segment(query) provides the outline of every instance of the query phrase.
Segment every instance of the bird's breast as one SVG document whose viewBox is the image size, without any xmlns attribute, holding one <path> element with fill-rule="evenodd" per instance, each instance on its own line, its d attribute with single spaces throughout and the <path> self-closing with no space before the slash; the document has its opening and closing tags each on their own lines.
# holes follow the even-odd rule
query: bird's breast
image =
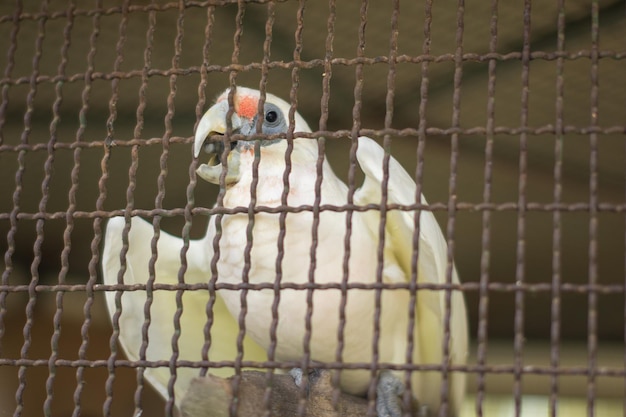
<svg viewBox="0 0 626 417">
<path fill-rule="evenodd" d="M 351 213 L 349 255 L 346 259 L 347 213 L 325 209 L 315 214 L 310 210 L 316 197 L 315 180 L 314 163 L 312 167 L 295 166 L 290 177 L 288 204 L 289 208 L 307 206 L 301 210 L 281 210 L 285 187 L 282 175 L 266 175 L 269 170 L 261 170 L 254 193 L 250 191 L 251 177 L 244 171 L 241 180 L 226 192 L 224 203 L 226 207 L 248 207 L 254 194 L 257 211 L 251 217 L 246 213 L 223 216 L 218 267 L 218 281 L 233 284 L 246 282 L 257 285 L 245 291 L 223 290 L 219 291 L 231 314 L 238 319 L 245 314 L 246 332 L 266 350 L 275 343 L 276 358 L 280 360 L 300 360 L 305 350 L 305 345 L 307 339 L 312 361 L 334 362 L 339 342 L 339 329 L 343 328 L 343 359 L 350 362 L 371 362 L 376 306 L 376 291 L 369 289 L 352 289 L 346 292 L 341 289 L 342 284 L 373 283 L 377 280 L 378 260 L 377 251 L 378 239 L 373 236 L 363 212 Z M 408 297 L 399 296 L 396 291 L 393 297 L 383 296 L 383 313 L 380 319 L 380 328 L 392 333 L 398 327 L 406 328 L 406 323 L 398 319 L 397 310 L 408 311 Z M 321 204 L 342 205 L 346 200 L 346 188 L 340 183 L 334 183 L 332 173 L 324 178 L 332 180 L 322 185 Z M 359 377 L 351 384 L 350 392 L 361 392 L 363 379 Z M 381 360 L 389 360 L 393 346 L 379 353 Z M 279 210 L 258 210 L 262 205 Z M 309 282 L 321 287 L 310 289 Z M 276 339 L 271 339 L 274 327 Z"/>
<path fill-rule="evenodd" d="M 354 215 L 348 273 L 344 270 L 345 213 L 325 211 L 320 213 L 314 238 L 314 217 L 312 212 L 288 213 L 281 221 L 279 213 L 256 213 L 251 227 L 247 214 L 223 216 L 218 267 L 218 282 L 263 284 L 267 289 L 250 289 L 245 293 L 246 309 L 242 312 L 242 291 L 219 291 L 231 314 L 238 319 L 245 311 L 246 331 L 263 347 L 268 348 L 272 343 L 270 331 L 276 319 L 277 338 L 276 357 L 285 360 L 301 359 L 307 327 L 311 328 L 310 346 L 312 358 L 319 361 L 334 361 L 338 340 L 338 330 L 344 315 L 346 340 L 344 347 L 345 357 L 366 362 L 371 360 L 371 342 L 374 328 L 375 290 L 350 289 L 347 296 L 341 290 L 341 283 L 373 283 L 376 279 L 377 261 L 376 250 L 377 242 L 359 226 L 359 215 Z M 409 308 L 396 299 L 383 307 L 387 313 L 397 308 L 405 310 Z M 391 329 L 400 324 L 395 320 L 385 324 L 385 329 Z M 310 282 L 317 284 L 322 288 L 310 290 L 305 287 Z M 272 288 L 277 282 L 282 287 L 277 295 Z M 280 222 L 284 221 L 284 234 L 280 233 Z M 385 314 L 382 320 L 395 316 Z"/>
</svg>

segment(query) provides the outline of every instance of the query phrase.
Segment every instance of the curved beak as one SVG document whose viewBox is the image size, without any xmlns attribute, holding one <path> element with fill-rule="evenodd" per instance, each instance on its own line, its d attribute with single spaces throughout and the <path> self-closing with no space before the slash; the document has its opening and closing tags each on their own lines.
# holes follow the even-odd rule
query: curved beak
<svg viewBox="0 0 626 417">
<path fill-rule="evenodd" d="M 221 156 L 225 146 L 220 142 L 210 142 L 205 145 L 208 136 L 219 134 L 224 135 L 227 129 L 226 122 L 226 118 L 229 108 L 228 102 L 224 100 L 213 105 L 203 116 L 200 121 L 195 134 L 194 143 L 194 157 L 198 157 L 203 148 L 209 155 L 209 159 L 208 164 L 201 164 L 196 171 L 199 176 L 205 180 L 218 185 L 223 168 L 221 162 Z M 227 171 L 225 181 L 227 185 L 237 182 L 239 178 L 239 153 L 236 148 L 229 151 L 227 158 Z M 240 130 L 242 126 L 242 119 L 234 112 L 231 119 L 232 132 L 236 132 Z"/>
</svg>

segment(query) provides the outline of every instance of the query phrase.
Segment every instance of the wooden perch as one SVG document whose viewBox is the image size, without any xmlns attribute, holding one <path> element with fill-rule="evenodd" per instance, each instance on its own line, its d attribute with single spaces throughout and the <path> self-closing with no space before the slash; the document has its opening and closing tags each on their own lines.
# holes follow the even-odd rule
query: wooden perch
<svg viewBox="0 0 626 417">
<path fill-rule="evenodd" d="M 193 379 L 181 405 L 181 409 L 183 417 L 228 417 L 231 404 L 233 397 L 232 378 L 226 379 L 210 375 Z M 332 400 L 334 389 L 331 382 L 331 373 L 327 371 L 320 371 L 319 375 L 309 380 L 309 392 L 307 396 L 305 417 L 359 417 L 367 414 L 368 403 L 366 399 L 346 394 L 340 393 L 335 411 Z M 267 374 L 262 372 L 254 371 L 242 372 L 239 384 L 237 399 L 238 417 L 252 417 L 263 416 L 267 411 L 264 405 L 264 399 L 268 383 Z M 294 379 L 290 375 L 282 374 L 273 374 L 271 381 L 271 399 L 270 403 L 271 415 L 277 417 L 291 417 L 297 414 L 298 406 L 302 396 L 301 389 L 294 383 Z"/>
</svg>

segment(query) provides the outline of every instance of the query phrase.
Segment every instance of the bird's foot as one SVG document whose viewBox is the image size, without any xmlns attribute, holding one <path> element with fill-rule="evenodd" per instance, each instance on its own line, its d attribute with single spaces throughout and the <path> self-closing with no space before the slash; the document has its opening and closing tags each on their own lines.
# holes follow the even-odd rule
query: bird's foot
<svg viewBox="0 0 626 417">
<path fill-rule="evenodd" d="M 403 417 L 401 396 L 404 392 L 405 388 L 401 380 L 388 371 L 381 372 L 377 386 L 377 393 L 376 408 L 378 417 Z"/>
<path fill-rule="evenodd" d="M 389 371 L 384 371 L 380 373 L 377 388 L 377 395 L 376 408 L 378 417 L 402 417 L 407 410 L 404 410 L 402 397 L 405 392 L 405 387 L 401 380 Z M 410 408 L 414 411 L 410 414 L 418 417 L 432 417 L 428 405 L 421 405 L 413 397 Z"/>
<path fill-rule="evenodd" d="M 300 389 L 303 385 L 305 376 L 303 370 L 300 368 L 293 368 L 289 371 L 289 375 L 291 375 L 295 383 Z M 314 383 L 319 379 L 320 375 L 320 371 L 314 368 L 312 369 L 308 369 L 308 373 L 306 376 L 307 382 L 305 388 L 308 396 L 310 389 L 310 384 Z"/>
</svg>

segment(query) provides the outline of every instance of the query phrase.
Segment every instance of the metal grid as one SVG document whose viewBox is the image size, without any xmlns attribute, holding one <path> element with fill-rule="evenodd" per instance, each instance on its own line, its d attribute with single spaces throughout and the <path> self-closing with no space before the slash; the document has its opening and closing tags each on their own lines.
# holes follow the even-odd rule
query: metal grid
<svg viewBox="0 0 626 417">
<path fill-rule="evenodd" d="M 100 1 L 88 6 L 47 1 L 3 6 L 0 20 L 6 44 L 0 111 L 0 155 L 3 173 L 1 225 L 7 237 L 0 294 L 0 365 L 16 383 L 12 402 L 0 396 L 4 413 L 16 415 L 62 415 L 68 408 L 57 400 L 63 390 L 56 375 L 75 374 L 69 408 L 74 416 L 100 413 L 86 405 L 97 397 L 106 416 L 125 412 L 115 406 L 120 371 L 138 372 L 133 404 L 136 412 L 151 405 L 143 380 L 143 367 L 169 367 L 173 375 L 168 390 L 172 395 L 178 366 L 200 368 L 244 365 L 241 354 L 228 363 L 213 363 L 205 361 L 189 363 L 173 355 L 169 361 L 132 361 L 121 358 L 117 344 L 119 326 L 114 315 L 112 336 L 94 332 L 95 306 L 104 291 L 116 291 L 118 301 L 124 290 L 148 292 L 145 310 L 149 318 L 152 291 L 169 290 L 177 293 L 177 315 L 171 318 L 179 331 L 183 291 L 209 290 L 209 310 L 221 285 L 213 279 L 205 285 L 184 284 L 184 255 L 177 285 L 159 284 L 105 286 L 97 282 L 104 221 L 114 216 L 151 218 L 154 228 L 153 263 L 160 231 L 169 219 L 187 242 L 208 216 L 247 212 L 252 222 L 257 212 L 280 213 L 281 226 L 289 212 L 334 210 L 348 213 L 368 209 L 380 210 L 383 226 L 386 210 L 432 210 L 441 214 L 451 260 L 462 252 L 456 218 L 463 213 L 480 213 L 480 274 L 476 277 L 461 275 L 463 284 L 436 286 L 446 292 L 449 306 L 451 291 L 461 290 L 474 298 L 469 307 L 477 358 L 464 367 L 437 366 L 445 376 L 453 370 L 475 376 L 475 411 L 482 416 L 487 396 L 489 374 L 512 374 L 512 392 L 518 414 L 523 408 L 523 379 L 532 374 L 549 376 L 550 415 L 557 415 L 561 376 L 585 377 L 587 414 L 593 416 L 598 395 L 597 379 L 604 376 L 618 382 L 625 377 L 624 366 L 602 366 L 598 363 L 600 298 L 615 294 L 623 305 L 624 273 L 600 280 L 600 217 L 615 216 L 623 227 L 624 197 L 602 198 L 600 145 L 608 136 L 623 144 L 623 110 L 614 124 L 601 123 L 600 66 L 609 59 L 623 71 L 625 50 L 600 48 L 601 11 L 616 9 L 610 2 L 590 2 L 590 48 L 572 52 L 566 48 L 566 3 L 558 1 L 554 29 L 556 43 L 547 51 L 532 49 L 532 1 L 524 1 L 520 50 L 503 52 L 499 45 L 503 5 L 494 0 L 490 6 L 488 51 L 467 51 L 467 10 L 461 0 L 454 15 L 454 42 L 442 53 L 433 51 L 434 2 L 428 1 L 423 6 L 421 50 L 406 54 L 398 47 L 402 30 L 399 0 L 387 5 L 391 24 L 379 29 L 387 49 L 383 55 L 369 53 L 368 26 L 380 7 L 362 1 L 353 32 L 357 33 L 355 57 L 337 56 L 333 51 L 340 22 L 334 0 L 321 9 L 325 25 L 324 55 L 306 55 L 307 13 L 319 13 L 320 8 L 305 2 L 193 2 L 136 4 L 126 1 L 120 6 Z M 350 201 L 343 207 L 323 206 L 318 197 L 310 207 L 290 207 L 285 204 L 271 210 L 253 206 L 232 210 L 220 207 L 223 191 L 217 195 L 218 206 L 209 210 L 211 198 L 200 199 L 195 175 L 196 163 L 187 156 L 194 119 L 178 115 L 194 103 L 196 122 L 207 105 L 206 93 L 244 82 L 275 92 L 274 85 L 300 110 L 316 101 L 302 98 L 302 91 L 321 90 L 319 124 L 310 137 L 350 142 L 348 177 Z M 358 185 L 354 142 L 359 135 L 381 138 L 385 147 L 411 138 L 418 192 L 424 188 L 427 143 L 435 138 L 449 138 L 448 180 L 438 179 L 446 197 L 425 206 L 400 207 L 386 204 L 366 208 L 355 206 L 351 200 Z M 586 364 L 561 366 L 562 301 L 569 293 L 582 295 L 586 303 Z M 549 365 L 526 365 L 524 355 L 529 298 L 541 293 L 549 294 Z M 492 365 L 487 351 L 492 299 L 507 293 L 514 301 L 512 362 Z M 564 222 L 570 213 L 586 214 L 588 268 L 585 282 L 568 282 L 563 273 Z M 529 214 L 546 212 L 551 216 L 551 280 L 538 282 L 528 281 Z M 531 68 L 536 61 L 551 62 L 556 69 L 555 122 L 540 126 L 531 122 Z M 514 283 L 492 276 L 492 223 L 498 212 L 514 215 Z M 497 201 L 493 183 L 497 141 L 502 135 L 518 138 L 517 191 L 514 201 Z M 573 135 L 588 138 L 588 199 L 571 201 L 564 197 L 567 157 L 564 143 Z M 478 202 L 460 201 L 459 167 L 466 137 L 484 137 L 482 195 Z M 545 203 L 528 198 L 532 141 L 543 136 L 551 137 L 553 165 L 552 199 Z M 565 123 L 567 63 L 582 60 L 589 63 L 588 124 Z M 519 64 L 521 81 L 517 124 L 497 124 L 497 68 L 510 62 Z M 470 63 L 486 64 L 486 122 L 467 123 L 462 117 L 462 96 Z M 429 115 L 438 64 L 452 65 L 451 121 L 438 127 Z M 420 72 L 412 123 L 404 123 L 398 97 L 407 84 L 400 67 Z M 332 121 L 334 80 L 353 84 L 349 116 Z M 125 65 L 136 32 L 128 34 L 137 15 L 147 20 L 141 66 Z M 274 51 L 285 41 L 273 32 L 287 13 L 291 13 L 294 41 L 290 59 L 274 59 Z M 166 54 L 159 54 L 158 21 L 169 14 L 176 26 L 167 41 L 171 59 L 167 67 L 158 67 Z M 202 13 L 204 44 L 185 44 L 190 17 Z M 301 363 L 275 363 L 271 347 L 268 362 L 253 364 L 262 369 L 286 369 L 296 366 L 311 367 L 307 350 Z M 378 110 L 383 109 L 378 128 L 362 122 L 373 97 L 379 98 Z M 127 128 L 119 108 L 127 111 L 131 86 L 137 99 L 134 128 Z M 313 268 L 306 288 L 311 312 L 313 291 L 336 287 L 346 294 L 353 285 L 327 286 L 315 283 Z M 278 294 L 291 284 L 257 285 L 247 282 L 245 273 L 241 293 L 268 287 Z M 60 344 L 68 332 L 75 332 L 74 353 L 62 355 Z M 367 92 L 368 71 L 382 68 L 386 76 Z M 92 369 L 107 370 L 98 388 L 85 383 Z M 140 154 L 159 159 L 157 167 L 140 173 Z M 30 68 L 24 71 L 21 47 L 31 41 Z M 163 114 L 157 136 L 146 125 L 160 119 L 146 114 L 151 111 Z M 99 52 L 109 47 L 110 69 L 96 62 Z M 243 39 L 247 24 L 263 29 L 261 36 Z M 325 366 L 334 369 L 360 366 L 342 363 L 340 349 L 336 361 Z M 175 405 L 173 397 L 157 410 L 171 416 Z M 221 17 L 232 16 L 233 31 L 224 33 Z M 49 47 L 60 56 L 55 72 L 51 71 Z M 156 185 L 156 195 L 140 196 L 141 188 Z M 49 37 L 50 25 L 62 33 L 59 43 Z M 321 82 L 310 83 L 309 71 L 322 72 Z M 405 286 L 414 292 L 425 287 L 414 279 Z M 375 373 L 383 364 L 359 364 Z M 47 355 L 35 349 L 42 343 L 51 345 Z M 47 297 L 54 296 L 53 306 L 40 310 Z M 80 325 L 64 327 L 71 313 Z M 419 364 L 406 364 L 398 369 L 427 369 Z M 93 349 L 108 340 L 109 353 Z M 181 187 L 174 201 L 168 199 L 171 189 Z M 83 301 L 68 312 L 69 299 Z M 23 314 L 23 327 L 10 323 Z M 127 176 L 126 186 L 118 189 L 120 176 Z M 248 242 L 243 255 L 249 259 L 252 242 Z M 128 169 L 122 172 L 114 166 L 121 160 Z M 316 239 L 314 230 L 311 256 L 314 262 Z M 90 25 L 89 36 L 75 32 Z M 155 98 L 166 106 L 149 108 Z M 63 242 L 51 248 L 45 246 L 48 240 Z M 74 47 L 81 35 L 87 45 Z M 278 81 L 272 73 L 291 75 Z M 277 276 L 281 276 L 281 259 L 277 259 Z M 624 100 L 609 102 L 623 108 Z M 285 253 L 279 239 L 279 258 Z M 173 337 L 173 347 L 184 342 Z M 222 52 L 231 48 L 230 60 Z M 623 228 L 612 231 L 623 237 Z M 346 260 L 351 250 L 346 242 Z M 10 348 L 18 340 L 19 350 Z"/>
</svg>

